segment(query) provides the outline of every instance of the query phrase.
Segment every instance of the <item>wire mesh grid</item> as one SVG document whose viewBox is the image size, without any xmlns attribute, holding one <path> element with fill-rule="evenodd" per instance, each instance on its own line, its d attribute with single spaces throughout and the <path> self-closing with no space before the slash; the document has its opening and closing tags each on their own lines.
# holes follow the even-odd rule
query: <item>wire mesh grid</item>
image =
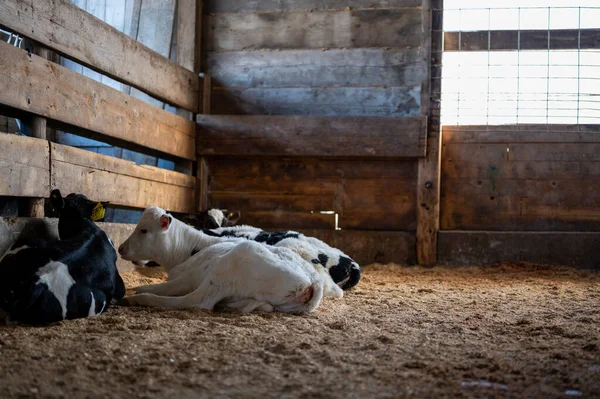
<svg viewBox="0 0 600 399">
<path fill-rule="evenodd" d="M 523 7 L 447 8 L 443 10 L 443 32 L 453 32 L 458 39 L 454 51 L 447 51 L 445 42 L 442 58 L 441 78 L 441 125 L 559 124 L 600 124 L 600 7 Z M 547 32 L 548 43 L 545 49 L 523 50 L 522 43 L 523 33 Z M 491 41 L 493 32 L 504 33 L 508 31 L 516 38 L 516 47 L 509 50 L 495 50 Z M 550 43 L 550 38 L 556 36 L 556 32 L 569 32 L 575 36 L 570 49 L 554 49 L 555 45 Z M 460 48 L 466 43 L 462 32 L 478 32 L 484 48 L 476 50 Z M 582 49 L 582 31 L 595 40 L 590 48 L 588 41 Z"/>
</svg>

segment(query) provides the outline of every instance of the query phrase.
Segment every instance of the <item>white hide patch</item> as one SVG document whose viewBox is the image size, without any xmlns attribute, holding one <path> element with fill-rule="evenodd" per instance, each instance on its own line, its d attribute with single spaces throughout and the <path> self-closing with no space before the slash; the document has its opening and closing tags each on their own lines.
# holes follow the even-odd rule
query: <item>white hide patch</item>
<svg viewBox="0 0 600 399">
<path fill-rule="evenodd" d="M 211 209 L 209 210 L 208 211 L 208 215 L 214 219 L 218 225 L 219 226 L 223 226 L 224 219 L 225 217 L 222 211 L 218 209 Z"/>
<path fill-rule="evenodd" d="M 47 264 L 38 270 L 36 274 L 39 278 L 38 284 L 45 284 L 61 305 L 63 319 L 65 319 L 67 314 L 67 299 L 70 288 L 76 283 L 70 274 L 67 265 L 61 262 L 52 261 Z"/>
<path fill-rule="evenodd" d="M 88 317 L 96 316 L 95 309 L 96 305 L 95 298 L 92 291 L 90 291 L 91 299 L 91 303 L 88 314 Z"/>
<path fill-rule="evenodd" d="M 8 250 L 0 259 L 0 263 L 6 256 L 13 255 L 24 249 L 26 249 L 30 247 L 26 245 L 23 245 L 23 246 L 16 248 Z"/>
</svg>

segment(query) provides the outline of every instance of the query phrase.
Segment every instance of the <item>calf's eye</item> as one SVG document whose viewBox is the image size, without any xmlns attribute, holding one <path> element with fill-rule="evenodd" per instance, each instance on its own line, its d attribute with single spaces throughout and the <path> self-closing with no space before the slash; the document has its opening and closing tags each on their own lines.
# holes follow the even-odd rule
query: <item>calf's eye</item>
<svg viewBox="0 0 600 399">
<path fill-rule="evenodd" d="M 147 229 L 142 229 L 139 231 L 143 234 L 146 234 L 147 233 Z"/>
</svg>

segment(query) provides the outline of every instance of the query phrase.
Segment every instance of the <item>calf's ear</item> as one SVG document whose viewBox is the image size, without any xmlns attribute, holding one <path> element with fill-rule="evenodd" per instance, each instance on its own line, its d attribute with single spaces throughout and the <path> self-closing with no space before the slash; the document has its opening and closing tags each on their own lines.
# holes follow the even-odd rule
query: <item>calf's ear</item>
<svg viewBox="0 0 600 399">
<path fill-rule="evenodd" d="M 165 214 L 160 217 L 160 226 L 163 231 L 167 231 L 169 229 L 172 219 L 172 217 L 168 215 Z"/>
<path fill-rule="evenodd" d="M 62 196 L 59 190 L 57 189 L 53 189 L 50 195 L 50 201 L 52 206 L 55 210 L 62 209 L 63 209 L 65 204 Z"/>
</svg>

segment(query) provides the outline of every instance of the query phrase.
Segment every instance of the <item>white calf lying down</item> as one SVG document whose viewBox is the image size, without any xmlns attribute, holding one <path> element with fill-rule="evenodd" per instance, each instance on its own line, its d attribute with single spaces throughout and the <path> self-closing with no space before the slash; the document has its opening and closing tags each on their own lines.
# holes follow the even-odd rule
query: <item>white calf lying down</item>
<svg viewBox="0 0 600 399">
<path fill-rule="evenodd" d="M 287 248 L 268 247 L 252 241 L 211 237 L 173 218 L 160 208 L 150 207 L 144 211 L 140 222 L 132 234 L 119 248 L 122 258 L 128 260 L 153 259 L 160 263 L 168 272 L 169 278 L 167 282 L 155 285 L 140 287 L 135 295 L 125 298 L 124 304 L 176 308 L 195 307 L 213 309 L 217 304 L 245 312 L 256 310 L 269 311 L 274 310 L 293 313 L 314 311 L 323 299 L 325 281 L 312 265 Z"/>
</svg>

